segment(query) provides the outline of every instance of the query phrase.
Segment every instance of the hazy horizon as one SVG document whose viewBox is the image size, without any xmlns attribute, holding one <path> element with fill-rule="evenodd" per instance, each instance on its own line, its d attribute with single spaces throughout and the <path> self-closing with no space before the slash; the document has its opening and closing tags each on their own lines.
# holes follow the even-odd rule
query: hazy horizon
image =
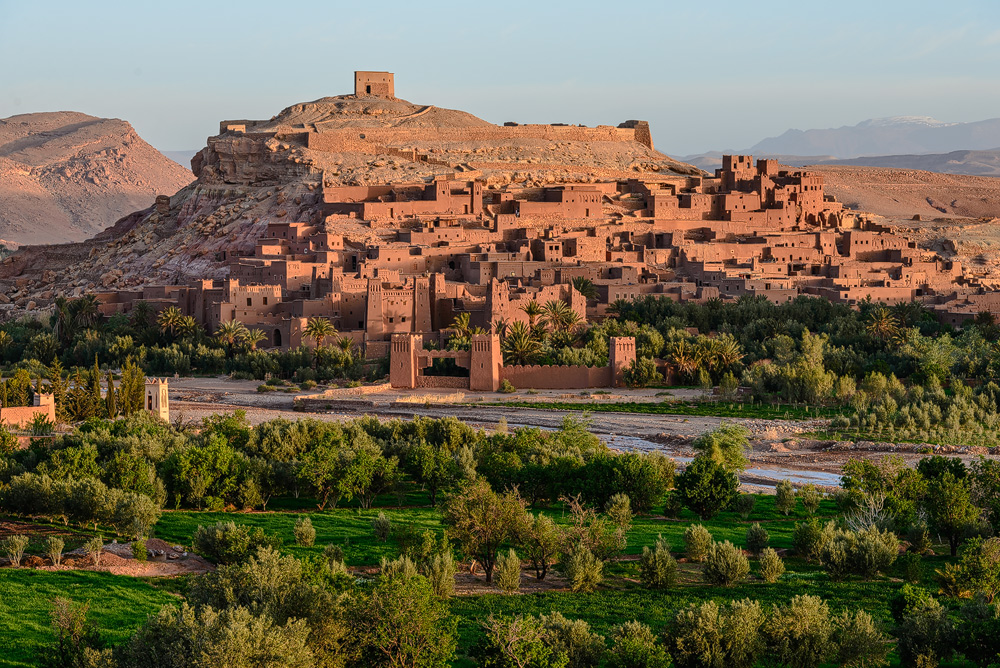
<svg viewBox="0 0 1000 668">
<path fill-rule="evenodd" d="M 387 0 L 377 11 L 350 3 L 305 3 L 291 8 L 252 1 L 228 8 L 190 2 L 171 3 L 168 11 L 119 2 L 104 2 L 99 8 L 67 2 L 26 5 L 0 0 L 0 57 L 9 65 L 0 72 L 0 117 L 43 111 L 69 110 L 130 121 L 143 138 L 164 152 L 198 150 L 226 118 L 268 118 L 294 103 L 351 92 L 356 68 L 395 71 L 397 95 L 412 102 L 461 109 L 498 124 L 506 121 L 611 124 L 634 118 L 649 120 L 657 148 L 674 156 L 743 148 L 787 130 L 849 126 L 867 119 L 894 116 L 929 116 L 951 123 L 1000 117 L 1000 4 L 979 1 L 946 7 L 931 2 L 841 2 L 830 12 L 793 2 L 721 3 L 706 7 L 641 1 L 610 15 L 604 3 L 505 3 L 502 8 L 442 1 L 429 7 Z"/>
</svg>

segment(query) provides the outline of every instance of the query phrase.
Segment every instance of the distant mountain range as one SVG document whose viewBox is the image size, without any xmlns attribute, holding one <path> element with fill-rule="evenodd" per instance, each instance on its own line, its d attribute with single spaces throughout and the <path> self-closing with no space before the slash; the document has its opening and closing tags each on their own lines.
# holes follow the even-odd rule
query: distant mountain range
<svg viewBox="0 0 1000 668">
<path fill-rule="evenodd" d="M 773 158 L 794 166 L 813 164 L 839 164 L 933 171 L 941 173 L 1000 176 L 1000 118 L 968 123 L 947 123 L 927 117 L 905 116 L 879 119 L 870 119 L 854 125 L 828 129 L 790 130 L 779 136 L 765 139 L 749 148 L 725 153 L 749 154 L 763 158 Z M 721 165 L 721 150 L 681 158 L 686 161 L 710 172 Z"/>
</svg>

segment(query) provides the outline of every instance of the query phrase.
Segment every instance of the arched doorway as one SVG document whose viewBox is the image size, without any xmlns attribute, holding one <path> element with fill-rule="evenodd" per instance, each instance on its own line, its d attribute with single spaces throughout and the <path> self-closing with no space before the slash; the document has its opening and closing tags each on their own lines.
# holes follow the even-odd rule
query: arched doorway
<svg viewBox="0 0 1000 668">
<path fill-rule="evenodd" d="M 281 331 L 275 328 L 273 336 L 274 346 L 277 347 L 282 347 L 282 342 Z"/>
</svg>

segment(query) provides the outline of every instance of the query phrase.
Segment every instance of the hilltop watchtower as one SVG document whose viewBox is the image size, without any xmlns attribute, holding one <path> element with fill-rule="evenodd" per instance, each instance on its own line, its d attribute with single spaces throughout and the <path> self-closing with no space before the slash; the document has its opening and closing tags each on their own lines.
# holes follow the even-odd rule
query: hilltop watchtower
<svg viewBox="0 0 1000 668">
<path fill-rule="evenodd" d="M 394 92 L 394 74 L 390 72 L 372 71 L 355 71 L 355 96 L 360 97 L 380 97 L 391 98 L 395 97 Z"/>
</svg>

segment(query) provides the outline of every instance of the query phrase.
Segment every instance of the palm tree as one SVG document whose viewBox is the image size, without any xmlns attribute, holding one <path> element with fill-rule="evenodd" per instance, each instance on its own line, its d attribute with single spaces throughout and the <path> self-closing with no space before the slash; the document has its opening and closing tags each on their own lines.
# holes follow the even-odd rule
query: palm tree
<svg viewBox="0 0 1000 668">
<path fill-rule="evenodd" d="M 96 325 L 100 320 L 102 316 L 99 306 L 99 302 L 95 295 L 87 295 L 71 303 L 71 309 L 73 310 L 75 323 L 80 327 L 84 329 L 89 329 Z"/>
<path fill-rule="evenodd" d="M 184 317 L 179 308 L 175 306 L 170 306 L 160 312 L 157 316 L 157 323 L 162 333 L 169 333 L 170 337 L 173 338 L 180 326 Z"/>
<path fill-rule="evenodd" d="M 69 343 L 73 337 L 75 326 L 74 320 L 69 305 L 69 301 L 64 297 L 57 297 L 54 302 L 55 308 L 52 324 L 53 334 L 64 344 Z"/>
<path fill-rule="evenodd" d="M 13 343 L 13 339 L 9 333 L 5 330 L 0 330 L 0 353 L 5 352 Z"/>
<path fill-rule="evenodd" d="M 871 309 L 869 313 L 869 321 L 866 329 L 871 336 L 885 342 L 897 339 L 899 335 L 899 327 L 898 322 L 889 309 L 882 305 L 880 305 Z"/>
<path fill-rule="evenodd" d="M 129 318 L 131 326 L 138 330 L 145 330 L 149 325 L 152 309 L 148 302 L 140 300 L 133 304 L 132 311 Z"/>
<path fill-rule="evenodd" d="M 619 316 L 628 311 L 630 304 L 626 299 L 620 298 L 609 304 L 606 311 L 608 315 L 615 316 Z"/>
<path fill-rule="evenodd" d="M 242 338 L 242 343 L 247 346 L 251 350 L 256 350 L 258 344 L 269 339 L 263 330 L 259 329 L 245 330 L 245 332 Z"/>
<path fill-rule="evenodd" d="M 581 276 L 579 276 L 572 279 L 573 288 L 582 294 L 587 300 L 594 300 L 598 299 L 599 295 L 597 288 L 593 282 L 588 278 Z"/>
<path fill-rule="evenodd" d="M 510 321 L 505 318 L 499 318 L 493 321 L 492 326 L 493 332 L 501 337 L 501 338 L 505 336 L 508 328 L 510 325 Z"/>
<path fill-rule="evenodd" d="M 214 335 L 231 350 L 243 337 L 246 330 L 245 325 L 234 319 L 233 320 L 222 322 Z"/>
<path fill-rule="evenodd" d="M 462 312 L 455 316 L 451 324 L 451 328 L 454 329 L 459 337 L 468 337 L 470 332 L 470 313 L 466 312 Z"/>
<path fill-rule="evenodd" d="M 535 330 L 537 317 L 543 313 L 543 310 L 536 300 L 532 299 L 519 308 L 528 316 L 529 322 L 529 327 L 532 332 Z"/>
<path fill-rule="evenodd" d="M 669 343 L 666 348 L 667 359 L 675 366 L 682 377 L 688 378 L 692 378 L 699 368 L 701 364 L 701 351 L 686 340 L 680 340 Z"/>
<path fill-rule="evenodd" d="M 501 347 L 504 357 L 505 364 L 512 365 L 522 365 L 531 364 L 537 359 L 542 347 L 541 342 L 532 335 L 531 329 L 522 322 L 516 320 L 508 329 L 507 335 L 504 339 Z"/>
<path fill-rule="evenodd" d="M 739 343 L 731 334 L 725 333 L 715 339 L 716 344 L 713 350 L 717 367 L 720 369 L 730 369 L 739 363 L 744 356 Z"/>
<path fill-rule="evenodd" d="M 337 331 L 328 319 L 320 317 L 310 317 L 308 321 L 303 333 L 307 338 L 311 338 L 315 343 L 315 348 L 319 349 L 323 344 L 326 338 L 337 336 Z"/>
<path fill-rule="evenodd" d="M 549 300 L 543 308 L 544 317 L 542 323 L 546 326 L 557 332 L 566 331 L 579 322 L 579 316 L 564 302 L 560 300 Z"/>
<path fill-rule="evenodd" d="M 198 324 L 194 317 L 190 316 L 183 316 L 177 326 L 177 330 L 182 339 L 189 339 L 194 338 L 198 330 Z"/>
</svg>

